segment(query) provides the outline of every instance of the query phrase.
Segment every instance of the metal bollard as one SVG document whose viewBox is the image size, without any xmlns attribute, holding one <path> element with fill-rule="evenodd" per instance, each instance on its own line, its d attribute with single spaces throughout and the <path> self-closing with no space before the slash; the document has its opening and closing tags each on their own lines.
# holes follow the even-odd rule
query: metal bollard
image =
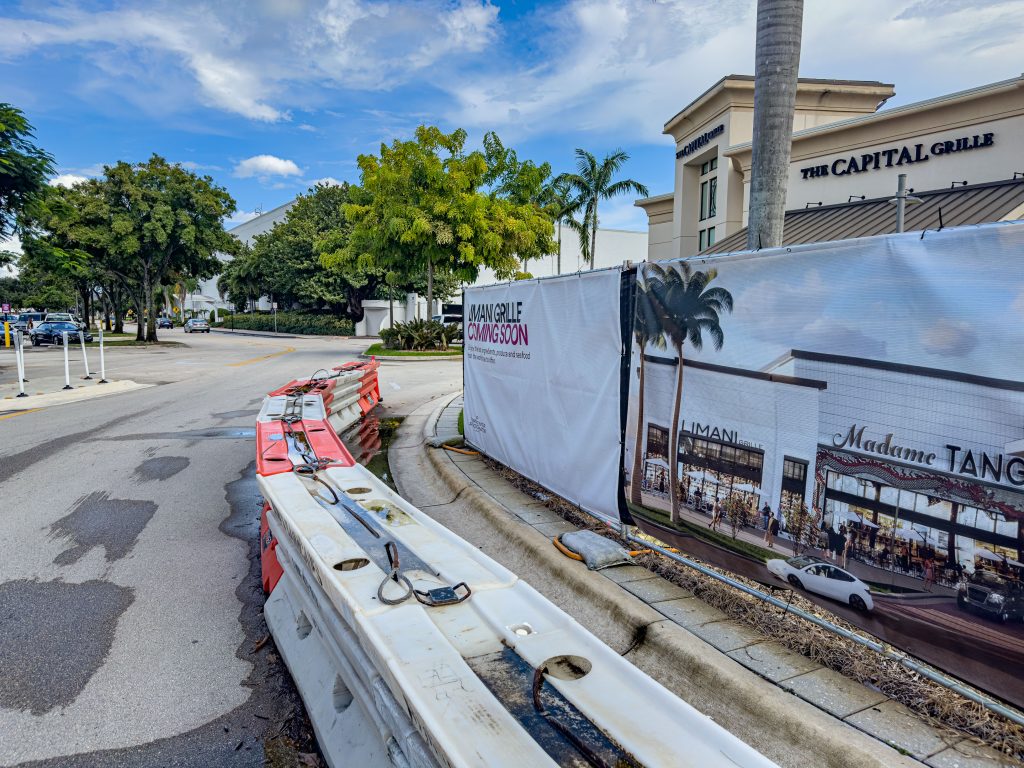
<svg viewBox="0 0 1024 768">
<path fill-rule="evenodd" d="M 16 396 L 20 398 L 28 396 L 24 388 L 24 384 L 26 380 L 24 377 L 25 371 L 23 340 L 23 333 L 19 330 L 15 330 L 14 338 L 18 380 L 20 393 Z"/>
<path fill-rule="evenodd" d="M 67 330 L 62 332 L 64 360 L 65 376 L 66 383 L 62 390 L 68 390 L 72 389 L 70 382 L 69 362 L 68 353 L 69 338 Z"/>
<path fill-rule="evenodd" d="M 78 334 L 83 357 L 83 361 L 85 369 L 85 373 L 84 380 L 92 380 L 88 364 L 86 349 L 84 338 L 84 331 L 79 329 Z"/>
<path fill-rule="evenodd" d="M 99 328 L 100 338 L 100 347 L 99 345 L 100 363 L 101 370 L 100 372 L 101 378 L 98 383 L 103 384 L 108 383 L 105 377 L 104 339 L 102 323 Z"/>
</svg>

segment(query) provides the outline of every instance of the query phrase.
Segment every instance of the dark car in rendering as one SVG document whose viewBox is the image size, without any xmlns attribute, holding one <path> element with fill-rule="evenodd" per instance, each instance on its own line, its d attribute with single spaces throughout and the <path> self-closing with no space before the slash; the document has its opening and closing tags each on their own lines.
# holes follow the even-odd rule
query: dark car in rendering
<svg viewBox="0 0 1024 768">
<path fill-rule="evenodd" d="M 194 318 L 185 322 L 184 327 L 184 331 L 187 333 L 203 332 L 208 333 L 210 332 L 210 327 L 206 320 Z"/>
<path fill-rule="evenodd" d="M 59 345 L 63 343 L 63 333 L 67 331 L 69 343 L 74 343 L 78 341 L 79 326 L 73 322 L 43 322 L 32 329 L 29 334 L 32 345 L 37 346 L 45 344 Z M 84 338 L 86 342 L 91 342 L 93 338 L 89 331 L 84 331 Z"/>
<path fill-rule="evenodd" d="M 173 321 L 168 317 L 160 317 L 157 321 L 157 329 L 169 329 L 173 328 Z"/>
<path fill-rule="evenodd" d="M 962 609 L 977 613 L 1005 623 L 1015 620 L 1024 620 L 1024 585 L 1014 579 L 1005 578 L 997 573 L 979 570 L 969 576 L 967 580 L 960 584 L 957 597 L 957 604 Z"/>
</svg>

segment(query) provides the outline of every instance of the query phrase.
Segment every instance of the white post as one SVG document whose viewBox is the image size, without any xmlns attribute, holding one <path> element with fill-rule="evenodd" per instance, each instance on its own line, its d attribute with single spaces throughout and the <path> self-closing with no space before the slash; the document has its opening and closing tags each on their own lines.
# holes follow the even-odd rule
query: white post
<svg viewBox="0 0 1024 768">
<path fill-rule="evenodd" d="M 99 329 L 100 337 L 99 353 L 100 355 L 101 378 L 98 384 L 103 384 L 108 383 L 105 377 L 105 368 L 104 345 L 103 329 L 101 324 Z"/>
<path fill-rule="evenodd" d="M 23 336 L 21 330 L 15 330 L 15 348 L 17 367 L 17 372 L 20 394 L 16 397 L 27 397 L 24 387 L 25 377 L 24 379 L 25 371 L 23 344 Z"/>
<path fill-rule="evenodd" d="M 88 364 L 86 349 L 84 338 L 84 331 L 80 330 L 79 329 L 78 334 L 81 346 L 83 357 L 83 362 L 85 369 L 85 375 L 83 378 L 86 380 L 92 380 Z"/>
<path fill-rule="evenodd" d="M 72 389 L 70 382 L 69 360 L 68 353 L 69 338 L 67 331 L 62 331 L 62 334 L 64 359 L 65 377 L 66 383 L 62 390 L 68 390 Z"/>
</svg>

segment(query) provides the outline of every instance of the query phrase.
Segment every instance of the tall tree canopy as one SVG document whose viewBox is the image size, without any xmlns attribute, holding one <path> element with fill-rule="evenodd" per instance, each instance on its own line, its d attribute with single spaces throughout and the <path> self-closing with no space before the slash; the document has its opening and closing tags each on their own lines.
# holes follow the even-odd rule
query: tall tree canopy
<svg viewBox="0 0 1024 768">
<path fill-rule="evenodd" d="M 0 239 L 4 239 L 16 230 L 19 217 L 46 187 L 47 178 L 53 173 L 53 161 L 51 156 L 34 145 L 32 128 L 20 110 L 7 103 L 0 103 Z"/>
<path fill-rule="evenodd" d="M 119 274 L 127 285 L 131 285 L 140 305 L 147 317 L 145 340 L 157 341 L 155 301 L 155 292 L 171 273 L 199 278 L 209 278 L 222 268 L 216 252 L 235 253 L 239 242 L 223 229 L 223 220 L 235 211 L 235 203 L 225 189 L 216 185 L 208 175 L 200 177 L 176 164 L 172 164 L 154 154 L 147 162 L 132 164 L 121 162 L 106 168 L 103 191 L 110 215 L 110 250 L 119 260 Z"/>
<path fill-rule="evenodd" d="M 348 259 L 367 268 L 381 268 L 388 272 L 408 275 L 417 272 L 427 275 L 427 301 L 432 308 L 434 273 L 440 268 L 464 282 L 474 282 L 481 267 L 490 267 L 501 279 L 515 276 L 521 261 L 553 252 L 551 216 L 536 202 L 522 199 L 522 189 L 502 188 L 509 180 L 510 160 L 515 161 L 523 187 L 529 186 L 523 178 L 523 166 L 493 137 L 488 152 L 465 152 L 466 131 L 459 129 L 448 135 L 435 127 L 419 126 L 413 140 L 381 145 L 379 156 L 361 155 L 358 160 L 363 182 L 344 209 L 353 226 L 346 249 Z M 328 267 L 338 259 L 337 254 L 324 258 Z M 484 193 L 488 185 L 495 185 L 492 195 Z"/>
</svg>

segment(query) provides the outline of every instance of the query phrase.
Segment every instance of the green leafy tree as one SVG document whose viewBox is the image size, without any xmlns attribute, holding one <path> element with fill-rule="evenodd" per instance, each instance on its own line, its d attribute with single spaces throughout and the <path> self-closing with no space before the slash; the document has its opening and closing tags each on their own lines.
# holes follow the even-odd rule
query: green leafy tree
<svg viewBox="0 0 1024 768">
<path fill-rule="evenodd" d="M 687 342 L 695 350 L 702 350 L 705 333 L 711 340 L 716 350 L 724 344 L 724 335 L 720 323 L 720 315 L 733 310 L 733 298 L 726 289 L 709 285 L 717 276 L 716 270 L 692 271 L 685 261 L 676 266 L 665 269 L 659 285 L 650 295 L 667 342 L 674 348 L 678 360 L 669 446 L 671 520 L 676 523 L 679 518 L 679 480 L 676 467 L 678 463 L 681 408 L 685 363 L 683 350 Z"/>
<path fill-rule="evenodd" d="M 509 172 L 509 155 L 492 142 L 491 166 L 484 151 L 465 152 L 466 131 L 459 129 L 447 135 L 435 127 L 419 126 L 413 140 L 381 145 L 379 156 L 361 155 L 358 160 L 363 182 L 344 210 L 353 227 L 343 255 L 347 262 L 365 268 L 379 268 L 404 278 L 418 273 L 426 275 L 428 306 L 433 307 L 435 271 L 446 271 L 462 282 L 474 282 L 481 267 L 491 267 L 501 279 L 515 276 L 521 260 L 539 257 L 553 250 L 551 218 L 536 202 L 509 199 L 523 194 L 522 190 L 501 187 Z M 341 256 L 338 251 L 326 256 L 324 263 L 332 267 Z M 494 185 L 494 194 L 484 193 L 488 185 Z"/>
<path fill-rule="evenodd" d="M 628 154 L 621 150 L 608 154 L 600 164 L 594 155 L 578 147 L 575 152 L 577 163 L 577 173 L 562 174 L 558 179 L 568 183 L 575 195 L 575 202 L 570 213 L 580 211 L 582 215 L 579 220 L 571 219 L 567 222 L 580 235 L 582 252 L 593 270 L 596 254 L 596 236 L 599 223 L 598 208 L 600 200 L 607 200 L 623 194 L 634 193 L 646 197 L 649 193 L 646 186 L 632 179 L 619 179 L 615 178 L 629 158 Z M 584 243 L 589 239 L 589 246 Z"/>
<path fill-rule="evenodd" d="M 133 286 L 137 306 L 146 314 L 145 341 L 157 341 L 155 293 L 171 272 L 206 279 L 222 268 L 216 252 L 235 253 L 238 249 L 238 241 L 223 229 L 223 220 L 235 211 L 235 203 L 225 189 L 216 185 L 209 176 L 200 177 L 154 154 L 147 162 L 132 164 L 121 162 L 106 168 L 103 190 L 110 213 L 111 249 L 122 261 L 127 283 Z"/>
<path fill-rule="evenodd" d="M 8 103 L 0 103 L 0 239 L 4 239 L 17 229 L 19 218 L 46 187 L 47 178 L 53 173 L 53 158 L 35 145 L 32 127 L 20 110 Z M 5 261 L 11 261 L 9 254 Z"/>
</svg>

